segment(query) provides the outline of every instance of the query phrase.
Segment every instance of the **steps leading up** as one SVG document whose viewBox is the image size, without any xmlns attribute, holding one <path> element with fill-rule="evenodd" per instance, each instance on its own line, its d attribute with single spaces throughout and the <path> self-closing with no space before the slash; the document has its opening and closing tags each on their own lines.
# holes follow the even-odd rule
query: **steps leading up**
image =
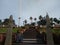
<svg viewBox="0 0 60 45">
<path fill-rule="evenodd" d="M 36 38 L 36 36 L 38 32 L 35 30 L 30 29 L 30 30 L 25 31 L 23 35 L 25 39 L 26 38 L 32 38 L 32 39 Z"/>
<path fill-rule="evenodd" d="M 37 43 L 37 39 L 23 39 L 23 41 L 21 42 L 26 43 Z"/>
</svg>

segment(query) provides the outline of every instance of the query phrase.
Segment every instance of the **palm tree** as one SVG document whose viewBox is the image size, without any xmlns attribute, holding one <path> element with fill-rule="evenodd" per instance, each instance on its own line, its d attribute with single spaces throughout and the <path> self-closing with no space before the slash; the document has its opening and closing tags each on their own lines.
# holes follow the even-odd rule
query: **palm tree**
<svg viewBox="0 0 60 45">
<path fill-rule="evenodd" d="M 24 22 L 26 26 L 27 23 L 27 20 L 25 18 Z"/>
<path fill-rule="evenodd" d="M 19 28 L 20 24 L 20 21 L 21 17 L 17 18 L 19 19 L 18 26 Z"/>
<path fill-rule="evenodd" d="M 2 24 L 2 20 L 0 18 L 0 26 Z"/>
<path fill-rule="evenodd" d="M 42 20 L 42 16 L 40 14 L 39 18 L 40 22 Z"/>
<path fill-rule="evenodd" d="M 54 18 L 54 23 L 55 21 L 58 25 L 60 22 L 60 20 L 56 19 L 58 18 Z"/>
<path fill-rule="evenodd" d="M 50 21 L 53 22 L 53 18 L 50 18 Z"/>
<path fill-rule="evenodd" d="M 37 19 L 38 18 L 34 18 L 35 22 Z"/>
<path fill-rule="evenodd" d="M 54 22 L 58 23 L 57 22 L 57 18 L 54 18 Z"/>
<path fill-rule="evenodd" d="M 34 18 L 30 17 L 31 22 L 32 24 L 32 19 Z"/>
<path fill-rule="evenodd" d="M 52 27 L 53 24 L 53 18 L 50 18 L 50 23 Z"/>
<path fill-rule="evenodd" d="M 35 22 L 36 27 L 37 25 L 37 21 L 36 23 L 37 18 L 34 18 Z"/>
</svg>

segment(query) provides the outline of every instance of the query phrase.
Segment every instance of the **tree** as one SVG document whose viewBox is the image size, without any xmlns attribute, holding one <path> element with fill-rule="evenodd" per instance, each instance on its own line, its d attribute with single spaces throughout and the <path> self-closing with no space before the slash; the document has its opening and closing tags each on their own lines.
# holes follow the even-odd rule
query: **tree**
<svg viewBox="0 0 60 45">
<path fill-rule="evenodd" d="M 2 20 L 0 18 L 0 26 L 2 24 Z"/>
<path fill-rule="evenodd" d="M 46 21 L 45 17 L 42 19 L 41 15 L 39 19 L 41 20 L 36 23 L 40 26 L 41 25 L 46 25 Z"/>
<path fill-rule="evenodd" d="M 42 16 L 40 14 L 39 18 L 40 22 L 42 20 Z"/>
<path fill-rule="evenodd" d="M 54 18 L 54 23 L 55 21 L 58 25 L 60 22 L 60 20 L 56 19 L 58 18 Z"/>
<path fill-rule="evenodd" d="M 53 18 L 50 18 L 50 24 L 53 25 L 54 23 L 53 22 Z"/>
<path fill-rule="evenodd" d="M 57 23 L 60 24 L 60 21 L 58 20 L 57 19 Z"/>
<path fill-rule="evenodd" d="M 38 18 L 34 18 L 35 22 L 37 19 Z"/>
<path fill-rule="evenodd" d="M 54 18 L 54 22 L 57 22 L 57 18 Z"/>
<path fill-rule="evenodd" d="M 34 18 L 35 24 L 36 27 L 37 25 L 37 21 L 36 23 L 37 18 Z"/>
<path fill-rule="evenodd" d="M 53 22 L 53 18 L 50 18 L 50 21 Z"/>
<path fill-rule="evenodd" d="M 46 20 L 44 19 L 41 20 L 41 25 L 46 25 Z"/>
<path fill-rule="evenodd" d="M 7 18 L 5 19 L 4 19 L 3 23 L 4 25 L 8 25 L 9 23 L 9 19 Z M 15 25 L 15 20 L 13 20 L 13 25 Z"/>
<path fill-rule="evenodd" d="M 30 17 L 31 22 L 32 24 L 32 19 L 34 18 Z"/>
<path fill-rule="evenodd" d="M 38 26 L 40 26 L 41 25 L 41 21 L 37 21 Z"/>
<path fill-rule="evenodd" d="M 35 22 L 34 22 L 30 24 L 33 26 L 35 26 Z"/>
<path fill-rule="evenodd" d="M 9 19 L 7 18 L 5 19 L 4 20 L 3 24 L 6 25 L 10 24 L 9 23 Z"/>
<path fill-rule="evenodd" d="M 17 18 L 19 19 L 18 26 L 19 28 L 20 24 L 20 21 L 21 17 Z"/>
<path fill-rule="evenodd" d="M 24 22 L 26 26 L 27 23 L 27 20 L 25 18 Z"/>
</svg>

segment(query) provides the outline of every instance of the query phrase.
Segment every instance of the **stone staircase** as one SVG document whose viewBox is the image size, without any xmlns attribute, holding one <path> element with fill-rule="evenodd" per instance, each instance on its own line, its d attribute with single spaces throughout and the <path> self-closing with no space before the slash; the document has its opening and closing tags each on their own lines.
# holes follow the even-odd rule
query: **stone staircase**
<svg viewBox="0 0 60 45">
<path fill-rule="evenodd" d="M 25 31 L 23 35 L 23 39 L 24 38 L 22 42 L 23 43 L 13 43 L 13 45 L 47 45 L 42 43 L 44 42 L 41 41 L 37 42 L 37 37 L 36 39 L 37 34 L 40 34 L 35 30 L 33 29 L 32 31 L 31 29 L 26 31 Z"/>
<path fill-rule="evenodd" d="M 27 39 L 31 38 L 32 39 L 36 38 L 37 32 L 36 30 L 30 30 L 32 29 L 25 31 L 23 35 L 24 37 L 25 38 L 29 38 Z"/>
<path fill-rule="evenodd" d="M 14 43 L 11 45 L 45 45 L 47 44 L 42 44 L 37 42 L 37 39 L 23 39 L 22 43 Z"/>
</svg>

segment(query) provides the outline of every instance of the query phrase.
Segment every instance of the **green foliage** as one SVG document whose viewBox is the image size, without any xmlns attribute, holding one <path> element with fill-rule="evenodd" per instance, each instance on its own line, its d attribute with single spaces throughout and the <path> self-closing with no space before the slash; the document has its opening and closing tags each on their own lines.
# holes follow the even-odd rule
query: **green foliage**
<svg viewBox="0 0 60 45">
<path fill-rule="evenodd" d="M 58 35 L 60 35 L 60 29 L 52 29 L 52 33 L 54 33 Z M 6 33 L 7 29 L 8 28 L 0 28 L 0 33 Z M 18 29 L 20 30 L 20 28 L 14 28 L 13 28 L 12 32 L 15 33 L 16 33 Z M 45 30 L 43 28 L 39 28 L 39 30 Z"/>
<path fill-rule="evenodd" d="M 58 35 L 60 35 L 60 29 L 52 29 L 52 32 Z"/>
<path fill-rule="evenodd" d="M 9 23 L 9 19 L 4 19 L 4 20 L 3 24 L 6 25 L 10 24 Z"/>
<path fill-rule="evenodd" d="M 60 20 L 59 20 L 56 18 L 54 18 L 54 22 L 58 23 L 59 25 L 60 21 Z"/>
<path fill-rule="evenodd" d="M 7 30 L 7 28 L 0 28 L 0 33 L 5 33 Z"/>
<path fill-rule="evenodd" d="M 5 19 L 4 19 L 3 23 L 4 25 L 8 25 L 9 23 L 9 19 L 7 18 Z M 13 24 L 15 25 L 15 20 L 13 20 Z"/>
<path fill-rule="evenodd" d="M 17 32 L 18 28 L 13 28 L 12 32 L 15 33 Z"/>
<path fill-rule="evenodd" d="M 0 28 L 0 33 L 6 33 L 7 32 L 7 28 Z M 17 32 L 18 28 L 13 28 L 12 32 L 15 33 Z"/>
<path fill-rule="evenodd" d="M 42 18 L 41 14 L 39 17 L 39 20 L 43 19 Z"/>
</svg>

